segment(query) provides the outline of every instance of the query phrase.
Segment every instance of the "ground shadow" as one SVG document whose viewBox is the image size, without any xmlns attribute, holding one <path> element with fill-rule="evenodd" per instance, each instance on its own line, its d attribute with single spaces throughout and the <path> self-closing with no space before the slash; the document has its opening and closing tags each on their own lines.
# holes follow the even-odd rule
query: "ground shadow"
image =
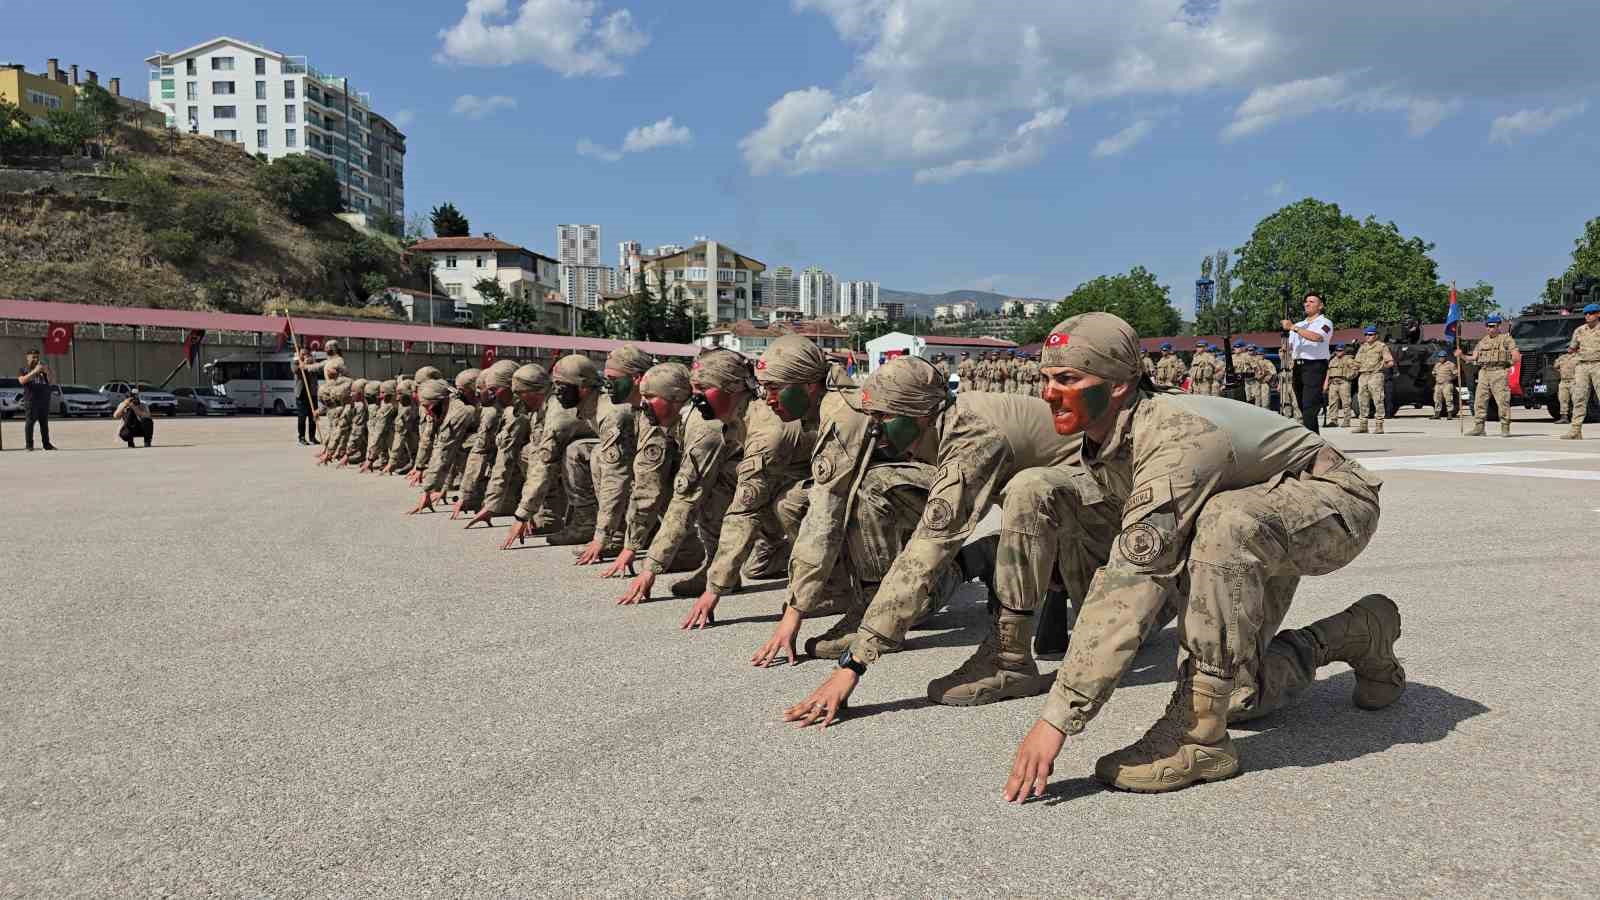
<svg viewBox="0 0 1600 900">
<path fill-rule="evenodd" d="M 1079 799 L 1109 790 L 1106 786 L 1091 776 L 1073 778 L 1060 780 L 1047 783 L 1044 793 L 1041 797 L 1026 801 L 1030 803 L 1040 803 L 1051 806 Z"/>
<path fill-rule="evenodd" d="M 755 615 L 733 618 L 717 618 L 713 624 L 717 627 L 732 625 L 759 623 L 773 623 L 779 621 L 782 617 L 781 613 Z"/>
<path fill-rule="evenodd" d="M 925 696 L 856 706 L 848 706 L 844 713 L 829 726 L 830 730 L 853 721 L 883 714 L 928 708 L 936 705 Z"/>
<path fill-rule="evenodd" d="M 122 444 L 100 447 L 64 447 L 58 446 L 51 450 L 47 451 L 37 447 L 35 452 L 47 453 L 52 452 L 99 452 L 122 451 L 129 449 L 193 448 L 200 445 L 189 443 L 175 444 L 163 443 L 146 447 L 141 444 L 135 448 L 130 448 Z M 26 446 L 6 447 L 4 452 L 26 452 Z"/>
</svg>

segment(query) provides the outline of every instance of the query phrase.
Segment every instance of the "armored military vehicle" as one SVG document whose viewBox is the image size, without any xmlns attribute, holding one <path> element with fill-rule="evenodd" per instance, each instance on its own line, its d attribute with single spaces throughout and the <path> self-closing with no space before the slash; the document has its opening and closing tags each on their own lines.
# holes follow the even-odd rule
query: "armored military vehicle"
<svg viewBox="0 0 1600 900">
<path fill-rule="evenodd" d="M 1579 311 L 1520 317 L 1512 321 L 1510 332 L 1522 357 L 1520 385 L 1522 394 L 1521 403 L 1527 408 L 1545 407 L 1553 421 L 1559 419 L 1558 376 L 1553 361 L 1570 346 L 1573 333 L 1585 320 Z M 1586 421 L 1600 421 L 1600 399 L 1591 397 Z"/>
</svg>

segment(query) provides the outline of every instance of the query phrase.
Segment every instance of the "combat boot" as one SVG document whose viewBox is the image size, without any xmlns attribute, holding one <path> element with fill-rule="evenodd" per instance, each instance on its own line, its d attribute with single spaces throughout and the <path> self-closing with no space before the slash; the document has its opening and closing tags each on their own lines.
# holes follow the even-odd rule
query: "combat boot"
<svg viewBox="0 0 1600 900">
<path fill-rule="evenodd" d="M 757 542 L 752 552 L 741 569 L 741 576 L 746 580 L 763 580 L 786 577 L 791 546 L 787 543 L 774 543 L 764 539 Z"/>
<path fill-rule="evenodd" d="M 1039 610 L 1034 647 L 1034 653 L 1040 657 L 1059 657 L 1065 654 L 1069 644 L 1071 619 L 1066 591 L 1058 588 L 1047 591 Z"/>
<path fill-rule="evenodd" d="M 547 544 L 553 546 L 586 544 L 593 539 L 596 524 L 597 506 L 574 506 L 569 508 L 567 519 L 564 525 L 547 536 Z"/>
<path fill-rule="evenodd" d="M 1356 684 L 1353 694 L 1354 704 L 1363 709 L 1379 709 L 1396 702 L 1406 687 L 1405 672 L 1394 653 L 1394 645 L 1401 633 L 1401 616 L 1395 603 L 1384 594 L 1371 594 L 1362 598 L 1345 611 L 1321 620 L 1307 627 L 1318 646 L 1316 665 L 1321 666 L 1336 661 L 1348 663 L 1356 674 Z"/>
<path fill-rule="evenodd" d="M 1373 429 L 1374 434 L 1384 434 L 1384 424 L 1382 420 L 1375 422 Z"/>
<path fill-rule="evenodd" d="M 1368 432 L 1367 424 L 1365 419 L 1362 419 L 1351 431 L 1352 434 L 1364 434 Z"/>
<path fill-rule="evenodd" d="M 1029 650 L 1035 625 L 1033 613 L 1019 613 L 1002 607 L 994 617 L 988 634 L 972 656 L 953 672 L 928 683 L 928 698 L 935 703 L 956 706 L 977 706 L 1009 699 L 1039 695 L 1050 688 L 1050 680 L 1040 678 L 1037 665 Z"/>
<path fill-rule="evenodd" d="M 1464 436 L 1485 436 L 1484 422 L 1475 420 L 1474 423 L 1473 428 L 1466 432 L 1465 432 Z"/>
<path fill-rule="evenodd" d="M 1196 783 L 1224 780 L 1240 773 L 1239 755 L 1227 732 L 1226 723 L 1232 680 L 1196 672 L 1192 659 L 1183 662 L 1180 677 L 1166 711 L 1138 742 L 1099 759 L 1096 765 L 1095 778 L 1112 787 L 1135 792 L 1154 793 L 1177 790 Z"/>
<path fill-rule="evenodd" d="M 1506 418 L 1502 417 L 1500 424 L 1500 437 L 1509 437 L 1511 434 L 1511 423 Z"/>
<path fill-rule="evenodd" d="M 1582 440 L 1581 425 L 1573 424 L 1566 433 L 1560 435 L 1560 439 L 1565 440 Z"/>
<path fill-rule="evenodd" d="M 848 611 L 830 627 L 822 633 L 805 641 L 804 649 L 807 654 L 817 659 L 837 659 L 853 642 L 863 618 L 865 606 L 861 605 Z"/>
<path fill-rule="evenodd" d="M 1430 415 L 1429 420 L 1438 420 L 1442 418 L 1442 417 L 1436 410 L 1434 414 Z"/>
</svg>

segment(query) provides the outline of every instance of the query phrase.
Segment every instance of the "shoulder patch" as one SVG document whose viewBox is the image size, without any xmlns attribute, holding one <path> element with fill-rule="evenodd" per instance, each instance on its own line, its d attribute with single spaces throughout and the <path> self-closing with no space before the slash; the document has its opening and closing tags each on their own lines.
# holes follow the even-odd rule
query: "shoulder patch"
<svg viewBox="0 0 1600 900">
<path fill-rule="evenodd" d="M 664 451 L 660 444 L 650 444 L 643 449 L 641 455 L 645 463 L 652 466 L 659 464 L 663 457 Z"/>
<path fill-rule="evenodd" d="M 954 517 L 953 510 L 949 502 L 942 498 L 933 498 L 928 503 L 923 515 L 923 521 L 931 531 L 943 531 L 949 528 Z"/>
<path fill-rule="evenodd" d="M 1148 522 L 1139 522 L 1123 531 L 1118 541 L 1122 556 L 1129 561 L 1138 565 L 1147 565 L 1160 557 L 1164 550 L 1165 541 L 1160 531 Z"/>
<path fill-rule="evenodd" d="M 620 448 L 612 447 L 606 450 L 602 455 L 603 460 L 608 464 L 615 465 L 621 461 L 622 455 Z"/>
<path fill-rule="evenodd" d="M 830 482 L 835 475 L 836 467 L 832 457 L 828 454 L 824 453 L 817 458 L 813 464 L 813 479 L 820 482 Z"/>
</svg>

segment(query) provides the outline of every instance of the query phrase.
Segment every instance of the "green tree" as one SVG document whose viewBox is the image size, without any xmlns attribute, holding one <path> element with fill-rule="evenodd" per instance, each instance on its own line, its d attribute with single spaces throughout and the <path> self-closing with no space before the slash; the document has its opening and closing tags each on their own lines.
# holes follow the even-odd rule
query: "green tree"
<svg viewBox="0 0 1600 900">
<path fill-rule="evenodd" d="M 404 228 L 404 224 L 399 217 L 387 210 L 381 210 L 369 219 L 372 228 L 397 237 L 401 237 Z"/>
<path fill-rule="evenodd" d="M 1337 205 L 1308 198 L 1272 213 L 1257 224 L 1248 242 L 1239 249 L 1239 260 L 1234 273 L 1240 281 L 1234 300 L 1235 330 L 1274 330 L 1285 313 L 1286 299 L 1291 319 L 1301 310 L 1299 301 L 1309 292 L 1317 293 L 1325 300 L 1328 315 L 1337 323 L 1351 325 L 1367 322 L 1440 321 L 1447 307 L 1447 288 L 1439 283 L 1436 263 L 1428 254 L 1435 246 L 1419 237 L 1404 237 L 1394 223 L 1382 223 L 1371 217 L 1360 221 L 1343 213 Z"/>
<path fill-rule="evenodd" d="M 1016 339 L 1020 345 L 1042 340 L 1057 323 L 1073 316 L 1092 311 L 1110 312 L 1127 321 L 1140 335 L 1152 337 L 1177 334 L 1182 325 L 1181 315 L 1170 303 L 1168 286 L 1158 284 L 1153 274 L 1141 266 L 1135 266 L 1128 273 L 1097 277 L 1078 286 L 1052 309 L 1032 319 Z"/>
<path fill-rule="evenodd" d="M 1457 299 L 1462 317 L 1469 321 L 1480 321 L 1490 313 L 1500 309 L 1498 302 L 1493 299 L 1494 287 L 1480 279 L 1472 287 L 1458 288 Z"/>
<path fill-rule="evenodd" d="M 62 154 L 75 153 L 100 134 L 99 124 L 95 117 L 85 110 L 75 108 L 71 110 L 61 109 L 53 109 L 46 115 L 45 130 L 51 144 Z"/>
<path fill-rule="evenodd" d="M 97 129 L 97 136 L 109 136 L 114 133 L 122 117 L 122 107 L 108 91 L 96 84 L 89 83 L 80 86 L 76 107 L 83 111 L 95 122 Z"/>
<path fill-rule="evenodd" d="M 1561 275 L 1547 280 L 1541 303 L 1536 305 L 1542 309 L 1558 310 L 1593 301 L 1586 289 L 1593 283 L 1584 283 L 1582 279 L 1600 279 L 1600 216 L 1586 222 L 1582 234 L 1575 240 L 1571 256 L 1572 261 Z M 1574 295 L 1574 291 L 1581 292 L 1583 296 Z M 1525 315 L 1536 314 L 1523 311 Z"/>
<path fill-rule="evenodd" d="M 451 203 L 447 202 L 433 208 L 430 214 L 430 220 L 435 236 L 440 237 L 460 237 L 471 236 L 469 220 Z"/>
<path fill-rule="evenodd" d="M 330 165 L 307 155 L 289 155 L 272 161 L 258 170 L 256 176 L 257 187 L 273 202 L 280 206 L 291 219 L 302 224 L 312 224 L 332 216 L 343 208 L 337 176 Z"/>
<path fill-rule="evenodd" d="M 366 272 L 360 279 L 363 294 L 369 302 L 373 297 L 385 292 L 389 286 L 389 278 L 381 272 Z"/>
</svg>

